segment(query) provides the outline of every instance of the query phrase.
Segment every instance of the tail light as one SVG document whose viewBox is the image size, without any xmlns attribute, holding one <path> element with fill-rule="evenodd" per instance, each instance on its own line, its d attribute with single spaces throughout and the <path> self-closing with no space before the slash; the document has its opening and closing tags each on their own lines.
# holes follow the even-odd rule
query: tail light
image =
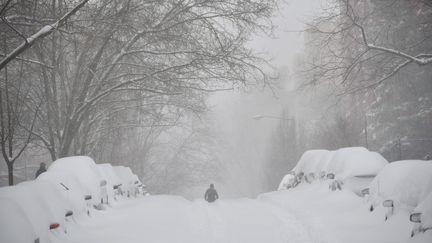
<svg viewBox="0 0 432 243">
<path fill-rule="evenodd" d="M 60 224 L 58 223 L 52 223 L 52 225 L 51 223 L 49 227 L 50 229 L 51 230 L 56 229 L 60 227 Z"/>
</svg>

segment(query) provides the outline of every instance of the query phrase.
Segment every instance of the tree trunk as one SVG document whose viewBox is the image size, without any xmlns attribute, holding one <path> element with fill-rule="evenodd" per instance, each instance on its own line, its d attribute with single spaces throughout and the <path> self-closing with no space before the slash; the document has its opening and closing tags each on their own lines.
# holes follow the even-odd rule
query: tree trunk
<svg viewBox="0 0 432 243">
<path fill-rule="evenodd" d="M 7 164 L 8 170 L 8 176 L 9 186 L 15 185 L 14 184 L 13 169 L 13 163 L 9 163 Z"/>
</svg>

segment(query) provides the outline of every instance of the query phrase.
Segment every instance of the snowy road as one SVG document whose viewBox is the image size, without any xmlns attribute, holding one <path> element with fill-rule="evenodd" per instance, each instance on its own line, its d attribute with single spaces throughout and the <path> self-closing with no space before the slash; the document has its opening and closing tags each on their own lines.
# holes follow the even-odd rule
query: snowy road
<svg viewBox="0 0 432 243">
<path fill-rule="evenodd" d="M 272 204 L 250 199 L 220 200 L 210 205 L 201 199 L 191 202 L 177 196 L 151 196 L 133 200 L 123 201 L 106 211 L 97 212 L 95 216 L 77 224 L 73 223 L 69 225 L 67 235 L 59 234 L 58 240 L 62 242 L 85 243 L 98 243 L 135 243 L 139 242 L 160 243 L 182 242 L 187 243 L 200 243 L 205 242 L 222 243 L 259 243 L 318 242 L 312 239 L 306 227 L 290 213 L 283 209 Z"/>
</svg>

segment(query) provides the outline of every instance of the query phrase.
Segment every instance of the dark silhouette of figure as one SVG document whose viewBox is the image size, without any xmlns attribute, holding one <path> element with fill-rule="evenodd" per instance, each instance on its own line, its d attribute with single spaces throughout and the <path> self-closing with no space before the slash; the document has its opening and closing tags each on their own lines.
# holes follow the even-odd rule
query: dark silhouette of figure
<svg viewBox="0 0 432 243">
<path fill-rule="evenodd" d="M 42 162 L 41 164 L 40 162 L 40 166 L 39 168 L 36 172 L 35 178 L 36 178 L 41 174 L 45 172 L 46 172 L 46 164 Z"/>
<path fill-rule="evenodd" d="M 206 201 L 211 203 L 212 202 L 216 201 L 219 197 L 217 191 L 215 189 L 213 184 L 210 184 L 210 189 L 209 187 L 205 193 L 204 197 Z"/>
</svg>

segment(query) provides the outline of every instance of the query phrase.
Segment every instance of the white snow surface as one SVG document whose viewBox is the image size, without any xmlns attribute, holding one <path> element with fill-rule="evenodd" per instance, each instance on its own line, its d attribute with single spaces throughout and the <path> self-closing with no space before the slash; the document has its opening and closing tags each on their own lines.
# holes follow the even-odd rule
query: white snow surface
<svg viewBox="0 0 432 243">
<path fill-rule="evenodd" d="M 30 221 L 21 208 L 13 201 L 9 199 L 5 198 L 0 198 L 0 216 L 1 214 L 0 223 L 0 242 L 5 242 L 24 243 L 33 242 L 37 238 L 37 234 L 34 231 Z"/>
<path fill-rule="evenodd" d="M 432 191 L 432 161 L 414 160 L 407 160 L 403 161 L 399 161 L 391 163 L 385 166 L 372 182 L 370 186 L 370 199 L 374 205 L 381 203 L 383 200 L 392 199 L 396 208 L 405 208 L 409 210 L 413 209 L 426 199 Z"/>
<path fill-rule="evenodd" d="M 369 204 L 365 199 L 358 196 L 350 190 L 343 189 L 342 191 L 330 191 L 327 184 L 320 181 L 315 181 L 311 184 L 305 183 L 291 189 L 267 193 L 260 195 L 258 200 L 269 203 L 276 204 L 292 213 L 301 223 L 307 227 L 312 239 L 319 239 L 314 242 L 348 243 L 428 243 L 432 242 L 432 230 L 419 234 L 411 239 L 411 232 L 413 228 L 413 224 L 409 221 L 409 216 L 410 212 L 405 210 L 396 210 L 393 216 L 386 221 L 384 220 L 385 210 L 382 206 L 378 206 L 373 212 L 369 212 Z"/>
<path fill-rule="evenodd" d="M 347 148 L 342 148 L 335 151 L 321 150 L 311 150 L 307 151 L 303 154 L 295 168 L 293 170 L 297 173 L 304 172 L 305 174 L 312 173 L 318 174 L 322 171 L 335 174 L 336 178 L 343 180 L 350 177 L 357 176 L 375 175 L 388 163 L 386 159 L 382 157 L 379 153 L 372 152 L 362 147 L 349 147 Z"/>
<path fill-rule="evenodd" d="M 219 191 L 220 199 L 214 203 L 208 203 L 201 199 L 190 201 L 178 196 L 141 196 L 129 198 L 120 198 L 105 210 L 93 210 L 89 217 L 83 212 L 73 216 L 73 220 L 65 220 L 65 214 L 68 210 L 82 207 L 82 194 L 95 183 L 99 184 L 101 178 L 109 180 L 112 185 L 116 174 L 122 182 L 135 182 L 138 178 L 127 167 L 96 166 L 93 161 L 87 157 L 73 157 L 54 162 L 56 168 L 50 169 L 36 180 L 19 184 L 15 186 L 0 188 L 0 243 L 32 243 L 38 236 L 42 243 L 170 243 L 174 242 L 195 243 L 209 242 L 216 243 L 304 243 L 308 242 L 323 243 L 432 243 L 432 230 L 420 233 L 411 238 L 413 224 L 409 220 L 409 215 L 412 211 L 403 207 L 398 207 L 387 221 L 384 221 L 385 208 L 378 204 L 373 212 L 369 212 L 369 201 L 344 188 L 340 191 L 330 192 L 327 181 L 314 180 L 311 184 L 303 183 L 292 189 L 261 194 L 257 199 L 223 199 L 224 191 Z M 384 184 L 390 181 L 407 180 L 412 177 L 399 176 L 406 171 L 424 179 L 416 179 L 416 183 L 426 182 L 416 195 L 419 202 L 414 211 L 429 213 L 432 197 L 427 191 L 432 182 L 425 179 L 426 175 L 430 172 L 425 161 L 421 161 L 412 166 L 403 161 L 385 166 L 376 178 L 377 185 L 383 184 L 376 196 L 371 195 L 371 200 L 383 196 L 382 192 L 394 190 Z M 75 167 L 86 170 L 85 174 L 90 175 L 93 169 L 99 170 L 95 180 L 80 178 L 84 175 L 75 175 L 78 171 Z M 50 223 L 60 223 L 61 228 L 56 230 L 48 230 Z M 62 182 L 71 188 L 66 190 L 58 183 Z"/>
</svg>

